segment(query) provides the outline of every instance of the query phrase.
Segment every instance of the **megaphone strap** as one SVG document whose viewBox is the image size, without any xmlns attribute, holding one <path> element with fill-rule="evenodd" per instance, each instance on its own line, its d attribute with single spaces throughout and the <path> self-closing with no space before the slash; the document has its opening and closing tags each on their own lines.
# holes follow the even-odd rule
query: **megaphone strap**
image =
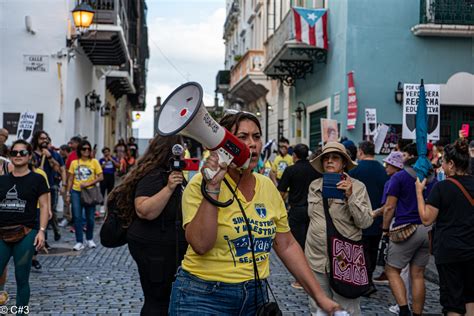
<svg viewBox="0 0 474 316">
<path fill-rule="evenodd" d="M 206 189 L 206 183 L 203 177 L 201 184 L 201 192 L 203 196 L 208 202 L 217 207 L 219 207 L 224 208 L 229 206 L 233 203 L 234 199 L 234 197 L 225 202 L 221 202 L 212 198 L 209 194 Z M 224 177 L 224 180 L 223 180 L 230 189 L 230 185 L 226 179 Z M 238 183 L 237 182 L 236 189 L 238 185 Z"/>
</svg>

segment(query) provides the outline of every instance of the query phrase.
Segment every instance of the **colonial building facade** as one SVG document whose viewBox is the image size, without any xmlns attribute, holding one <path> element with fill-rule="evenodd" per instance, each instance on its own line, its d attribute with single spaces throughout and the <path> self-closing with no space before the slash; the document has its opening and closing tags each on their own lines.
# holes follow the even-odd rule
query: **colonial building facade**
<svg viewBox="0 0 474 316">
<path fill-rule="evenodd" d="M 10 141 L 15 139 L 19 113 L 24 112 L 33 112 L 37 114 L 36 126 L 49 132 L 55 145 L 66 143 L 69 138 L 75 135 L 87 136 L 89 141 L 100 149 L 104 146 L 113 146 L 119 138 L 131 137 L 132 111 L 143 111 L 145 107 L 147 61 L 149 57 L 147 40 L 146 5 L 144 0 L 109 0 L 81 1 L 65 0 L 45 3 L 40 1 L 1 1 L 0 6 L 0 79 L 0 121 L 11 133 Z M 94 11 L 93 24 L 86 30 L 76 29 L 70 12 L 82 2 L 88 3 Z"/>
<path fill-rule="evenodd" d="M 417 0 L 358 1 L 340 0 L 333 1 L 297 0 L 235 0 L 227 2 L 227 16 L 224 28 L 224 38 L 226 45 L 225 68 L 217 74 L 216 91 L 223 94 L 226 101 L 225 106 L 254 112 L 259 116 L 267 139 L 275 139 L 281 136 L 289 138 L 291 143 L 306 142 L 313 150 L 321 141 L 320 118 L 330 118 L 338 121 L 339 135 L 358 141 L 364 139 L 364 108 L 376 108 L 378 122 L 387 124 L 396 134 L 400 134 L 403 109 L 394 97 L 404 83 L 419 83 L 421 78 L 427 83 L 440 85 L 441 116 L 440 137 L 453 141 L 463 122 L 472 126 L 470 136 L 474 135 L 474 66 L 473 49 L 474 21 L 472 1 L 440 0 Z M 317 48 L 297 40 L 298 31 L 295 26 L 295 15 L 291 7 L 327 10 L 327 49 Z M 355 128 L 348 129 L 348 73 L 353 76 L 358 105 Z"/>
</svg>

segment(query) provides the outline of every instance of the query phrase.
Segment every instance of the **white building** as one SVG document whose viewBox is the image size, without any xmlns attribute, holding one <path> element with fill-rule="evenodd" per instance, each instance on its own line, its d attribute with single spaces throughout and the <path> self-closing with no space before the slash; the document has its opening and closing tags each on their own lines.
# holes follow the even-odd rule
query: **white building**
<svg viewBox="0 0 474 316">
<path fill-rule="evenodd" d="M 146 5 L 144 0 L 100 0 L 89 1 L 95 12 L 93 24 L 84 34 L 79 34 L 75 29 L 71 13 L 78 3 L 72 0 L 50 1 L 2 1 L 0 6 L 0 123 L 12 134 L 8 141 L 14 141 L 19 112 L 37 112 L 37 127 L 48 132 L 56 146 L 66 143 L 73 135 L 87 136 L 89 141 L 100 149 L 104 146 L 113 146 L 119 138 L 131 137 L 131 111 L 144 110 L 145 106 L 146 81 L 146 64 L 148 57 L 146 18 Z"/>
</svg>

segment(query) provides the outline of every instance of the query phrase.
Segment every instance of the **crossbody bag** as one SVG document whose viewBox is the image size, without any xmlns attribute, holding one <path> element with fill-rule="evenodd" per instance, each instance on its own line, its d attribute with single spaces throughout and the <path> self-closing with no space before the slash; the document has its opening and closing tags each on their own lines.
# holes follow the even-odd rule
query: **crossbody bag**
<svg viewBox="0 0 474 316">
<path fill-rule="evenodd" d="M 326 221 L 327 241 L 327 248 L 330 268 L 329 275 L 329 282 L 332 289 L 341 296 L 351 299 L 357 298 L 368 292 L 370 288 L 367 267 L 367 260 L 362 241 L 355 241 L 345 237 L 336 229 L 329 211 L 329 203 L 327 198 L 323 198 L 323 202 Z"/>
</svg>

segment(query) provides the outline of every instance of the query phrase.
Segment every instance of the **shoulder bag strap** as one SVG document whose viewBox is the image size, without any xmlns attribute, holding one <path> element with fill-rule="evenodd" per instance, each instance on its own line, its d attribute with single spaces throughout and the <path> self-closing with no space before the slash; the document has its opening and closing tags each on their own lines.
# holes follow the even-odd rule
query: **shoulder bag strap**
<svg viewBox="0 0 474 316">
<path fill-rule="evenodd" d="M 467 191 L 461 183 L 457 180 L 453 178 L 450 177 L 445 180 L 448 180 L 455 184 L 462 192 L 468 201 L 470 202 L 471 206 L 474 206 L 474 200 L 470 194 Z"/>
<path fill-rule="evenodd" d="M 336 231 L 337 231 L 335 227 L 331 216 L 329 212 L 329 203 L 327 198 L 323 198 L 323 203 L 325 215 L 326 223 L 326 229 L 328 237 L 334 233 Z"/>
<path fill-rule="evenodd" d="M 263 299 L 265 302 L 265 297 L 263 291 L 263 289 L 261 285 L 260 280 L 258 269 L 255 258 L 254 243 L 253 237 L 251 231 L 252 229 L 249 222 L 248 218 L 242 205 L 236 194 L 236 190 L 238 185 L 238 182 L 234 191 L 231 186 L 229 182 L 224 178 L 224 182 L 229 189 L 232 193 L 234 197 L 238 204 L 245 221 L 247 228 L 251 250 L 253 263 L 255 284 L 256 285 L 255 294 L 255 305 L 257 308 L 257 288 L 259 288 Z M 267 281 L 265 285 L 269 288 L 272 295 L 276 304 L 276 299 Z"/>
</svg>

